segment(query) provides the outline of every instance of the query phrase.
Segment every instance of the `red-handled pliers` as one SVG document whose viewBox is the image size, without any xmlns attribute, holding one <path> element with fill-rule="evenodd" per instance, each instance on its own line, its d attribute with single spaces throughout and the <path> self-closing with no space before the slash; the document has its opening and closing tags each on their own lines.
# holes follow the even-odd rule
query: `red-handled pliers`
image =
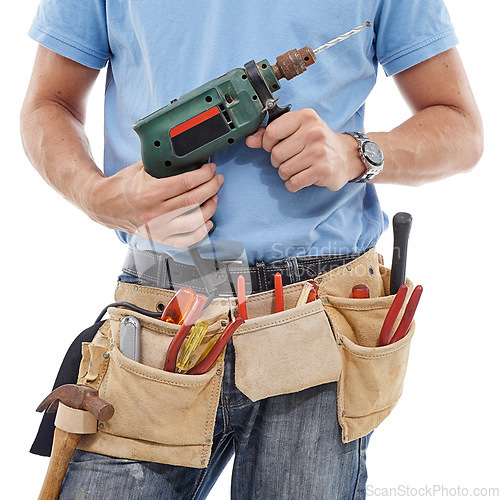
<svg viewBox="0 0 500 500">
<path fill-rule="evenodd" d="M 245 322 L 245 321 L 241 315 L 237 314 L 234 320 L 226 327 L 213 347 L 203 360 L 185 373 L 189 375 L 197 375 L 205 373 L 211 368 L 231 338 L 238 327 Z"/>
<path fill-rule="evenodd" d="M 423 290 L 421 285 L 416 286 L 411 295 L 401 321 L 391 339 L 391 334 L 397 318 L 403 306 L 408 290 L 407 285 L 401 285 L 383 323 L 379 338 L 379 346 L 384 346 L 395 342 L 402 339 L 406 334 L 410 326 Z"/>
</svg>

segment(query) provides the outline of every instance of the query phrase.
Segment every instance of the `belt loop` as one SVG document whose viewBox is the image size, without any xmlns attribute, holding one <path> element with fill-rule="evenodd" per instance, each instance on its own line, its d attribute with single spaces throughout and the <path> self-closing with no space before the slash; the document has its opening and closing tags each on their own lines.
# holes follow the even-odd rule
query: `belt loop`
<svg viewBox="0 0 500 500">
<path fill-rule="evenodd" d="M 288 271 L 290 283 L 295 283 L 300 281 L 300 272 L 298 264 L 297 258 L 293 257 L 286 260 Z"/>
<path fill-rule="evenodd" d="M 255 262 L 255 267 L 257 271 L 258 289 L 262 291 L 266 291 L 268 290 L 268 286 L 266 278 L 265 268 L 266 266 L 265 262 L 261 261 L 257 261 L 259 262 Z"/>
</svg>

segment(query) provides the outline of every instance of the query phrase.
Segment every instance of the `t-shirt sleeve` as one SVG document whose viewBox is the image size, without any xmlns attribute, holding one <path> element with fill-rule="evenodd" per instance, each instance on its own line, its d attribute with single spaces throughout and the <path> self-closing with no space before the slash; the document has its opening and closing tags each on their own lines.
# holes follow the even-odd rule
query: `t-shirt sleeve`
<svg viewBox="0 0 500 500">
<path fill-rule="evenodd" d="M 387 75 L 390 76 L 409 68 L 455 46 L 458 42 L 448 11 L 442 0 L 383 0 L 375 22 L 376 40 L 376 51 L 378 60 Z"/>
<path fill-rule="evenodd" d="M 30 37 L 49 49 L 65 57 L 73 60 L 83 65 L 99 70 L 105 66 L 110 56 L 110 52 L 107 33 L 106 12 L 106 0 L 41 0 L 37 13 L 28 33 Z"/>
</svg>

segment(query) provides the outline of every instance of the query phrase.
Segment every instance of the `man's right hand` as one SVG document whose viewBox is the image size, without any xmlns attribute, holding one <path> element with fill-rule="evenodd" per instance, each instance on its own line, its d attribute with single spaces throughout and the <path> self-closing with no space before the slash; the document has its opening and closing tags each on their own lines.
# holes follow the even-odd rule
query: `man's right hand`
<svg viewBox="0 0 500 500">
<path fill-rule="evenodd" d="M 205 164 L 199 169 L 176 176 L 159 179 L 149 176 L 140 160 L 110 177 L 103 177 L 95 182 L 84 210 L 94 220 L 107 227 L 178 248 L 185 248 L 203 239 L 214 224 L 209 220 L 215 213 L 218 200 L 217 194 L 224 181 L 223 175 L 216 173 L 216 167 L 214 163 Z"/>
<path fill-rule="evenodd" d="M 106 177 L 94 162 L 84 127 L 87 98 L 99 71 L 80 64 L 40 46 L 36 58 L 30 83 L 21 115 L 21 134 L 26 152 L 31 162 L 49 184 L 93 219 L 105 226 L 176 247 L 183 248 L 200 241 L 213 225 L 209 219 L 214 215 L 217 204 L 217 194 L 224 180 L 222 175 L 216 173 L 215 164 L 207 164 L 194 171 L 168 178 L 156 179 L 145 172 L 142 162 L 138 162 L 125 168 L 112 176 Z"/>
</svg>

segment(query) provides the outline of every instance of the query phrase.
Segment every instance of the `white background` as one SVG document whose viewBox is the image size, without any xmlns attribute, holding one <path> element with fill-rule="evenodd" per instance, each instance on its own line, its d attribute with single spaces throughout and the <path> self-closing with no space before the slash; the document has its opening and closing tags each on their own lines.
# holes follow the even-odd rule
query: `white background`
<svg viewBox="0 0 500 500">
<path fill-rule="evenodd" d="M 498 393 L 500 338 L 498 316 L 500 295 L 497 250 L 498 108 L 497 62 L 499 3 L 492 0 L 448 0 L 448 6 L 460 38 L 459 48 L 482 113 L 486 132 L 486 149 L 480 164 L 473 172 L 419 188 L 381 187 L 379 191 L 384 208 L 391 218 L 398 211 L 409 211 L 414 218 L 409 251 L 408 276 L 424 287 L 403 397 L 393 413 L 374 434 L 368 451 L 369 493 L 384 494 L 383 488 L 401 488 L 410 496 L 424 496 L 424 488 L 436 488 L 434 497 L 473 494 L 473 488 L 500 488 L 498 449 Z M 0 496 L 4 498 L 36 499 L 48 461 L 27 453 L 41 417 L 33 410 L 49 391 L 65 351 L 77 333 L 90 325 L 101 308 L 110 301 L 125 251 L 112 232 L 95 224 L 46 185 L 24 157 L 19 136 L 19 111 L 29 78 L 36 46 L 26 35 L 38 1 L 26 0 L 3 7 L 3 28 L 1 32 L 2 90 L 1 150 L 4 158 L 1 189 L 2 236 L 1 253 L 2 287 L 1 312 L 2 445 Z M 391 81 L 382 74 L 373 96 L 368 101 L 367 130 L 389 130 L 409 116 Z M 103 81 L 101 77 L 92 98 L 87 128 L 98 162 L 102 156 L 102 101 Z M 218 500 L 229 499 L 230 470 L 226 470 L 209 498 Z M 380 242 L 379 249 L 390 264 L 392 236 L 388 231 Z"/>
</svg>

